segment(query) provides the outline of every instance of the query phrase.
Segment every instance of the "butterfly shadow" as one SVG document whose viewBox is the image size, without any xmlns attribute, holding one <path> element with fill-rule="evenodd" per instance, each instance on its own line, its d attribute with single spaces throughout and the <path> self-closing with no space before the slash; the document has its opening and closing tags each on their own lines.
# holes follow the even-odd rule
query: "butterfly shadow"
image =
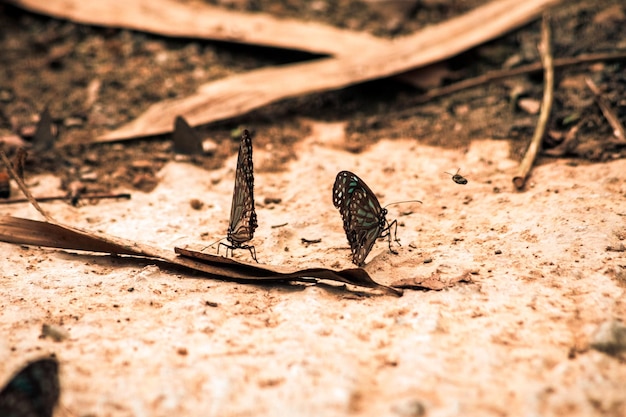
<svg viewBox="0 0 626 417">
<path fill-rule="evenodd" d="M 382 248 L 375 250 L 370 254 L 369 258 L 370 260 L 362 266 L 365 270 L 369 270 L 375 267 L 379 264 L 384 265 L 389 265 L 389 259 L 392 257 L 397 257 L 401 256 L 399 251 L 396 249 L 390 249 L 386 247 L 382 247 Z"/>
<path fill-rule="evenodd" d="M 91 265 L 95 265 L 105 268 L 144 268 L 150 266 L 156 266 L 164 273 L 181 273 L 196 279 L 207 279 L 206 273 L 184 266 L 157 259 L 140 258 L 129 256 L 109 255 L 84 252 L 65 252 L 58 252 L 59 259 L 75 261 L 79 259 L 87 262 Z M 271 288 L 285 291 L 286 292 L 296 292 L 303 291 L 310 284 L 316 284 L 319 280 L 302 278 L 297 281 L 286 281 L 280 278 L 274 279 L 264 279 L 260 278 L 258 281 L 252 281 L 248 279 L 220 279 L 226 282 L 231 281 L 237 283 L 243 283 L 265 289 Z M 229 258 L 224 258 L 224 262 L 233 265 L 232 271 L 245 271 L 252 274 L 255 270 L 255 265 L 240 261 L 233 260 Z"/>
<path fill-rule="evenodd" d="M 368 292 L 354 288 L 350 288 L 347 284 L 334 284 L 330 282 L 319 281 L 316 285 L 316 287 L 321 289 L 332 295 L 336 296 L 341 299 L 357 299 L 368 298 L 381 297 L 386 294 L 380 293 Z"/>
</svg>

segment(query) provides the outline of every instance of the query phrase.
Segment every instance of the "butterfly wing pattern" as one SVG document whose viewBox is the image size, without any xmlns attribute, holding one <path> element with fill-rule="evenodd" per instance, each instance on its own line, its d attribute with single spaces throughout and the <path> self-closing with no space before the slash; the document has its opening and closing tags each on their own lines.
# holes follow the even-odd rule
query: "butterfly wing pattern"
<svg viewBox="0 0 626 417">
<path fill-rule="evenodd" d="M 333 205 L 339 209 L 343 221 L 343 225 L 352 253 L 352 262 L 358 266 L 362 266 L 377 239 L 383 237 L 389 237 L 389 250 L 395 253 L 391 248 L 391 228 L 398 225 L 396 221 L 389 223 L 386 218 L 387 210 L 381 206 L 373 192 L 357 175 L 348 171 L 340 171 L 337 176 L 333 188 Z M 397 237 L 393 239 L 398 242 Z"/>
<path fill-rule="evenodd" d="M 54 358 L 44 358 L 29 363 L 14 376 L 0 392 L 0 416 L 7 417 L 51 417 L 60 394 L 60 389 L 58 375 L 58 361 Z"/>
<path fill-rule="evenodd" d="M 239 150 L 236 170 L 235 181 L 231 210 L 229 227 L 227 233 L 227 239 L 230 243 L 230 245 L 222 243 L 218 246 L 225 246 L 228 254 L 228 248 L 231 252 L 235 249 L 248 249 L 254 260 L 258 262 L 256 256 L 255 246 L 244 244 L 253 238 L 254 232 L 258 226 L 254 203 L 254 184 L 252 150 L 252 140 L 248 131 L 244 129 L 241 139 Z"/>
</svg>

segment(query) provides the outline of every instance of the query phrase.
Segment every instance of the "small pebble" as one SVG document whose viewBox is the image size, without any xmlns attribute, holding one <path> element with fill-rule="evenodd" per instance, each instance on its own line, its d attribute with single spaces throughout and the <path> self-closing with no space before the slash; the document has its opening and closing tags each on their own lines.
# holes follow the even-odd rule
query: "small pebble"
<svg viewBox="0 0 626 417">
<path fill-rule="evenodd" d="M 592 339 L 590 346 L 592 348 L 612 356 L 616 356 L 623 352 L 626 352 L 626 326 L 618 320 L 610 320 L 601 324 Z"/>
<path fill-rule="evenodd" d="M 210 139 L 206 139 L 202 141 L 202 149 L 204 154 L 207 155 L 214 155 L 217 150 L 217 146 L 216 142 Z"/>
<path fill-rule="evenodd" d="M 204 204 L 202 201 L 196 198 L 192 198 L 190 201 L 190 205 L 192 209 L 197 210 L 199 210 L 203 208 Z"/>
<path fill-rule="evenodd" d="M 267 204 L 278 204 L 282 202 L 282 198 L 274 196 L 267 196 L 266 198 L 265 196 L 264 203 Z"/>
<path fill-rule="evenodd" d="M 5 103 L 13 101 L 14 97 L 14 95 L 12 91 L 7 89 L 2 88 L 1 90 L 0 88 L 0 102 L 4 102 Z"/>
<path fill-rule="evenodd" d="M 421 401 L 413 399 L 401 404 L 398 404 L 393 407 L 392 410 L 396 415 L 403 417 L 421 417 L 425 415 L 426 411 L 424 406 Z"/>
<path fill-rule="evenodd" d="M 64 126 L 69 128 L 74 127 L 80 127 L 84 125 L 84 121 L 82 118 L 78 117 L 68 117 L 63 120 L 63 124 Z"/>
<path fill-rule="evenodd" d="M 37 128 L 36 125 L 24 125 L 26 126 L 22 126 L 19 130 L 19 134 L 21 137 L 28 138 L 32 138 L 34 135 Z"/>
<path fill-rule="evenodd" d="M 152 167 L 154 163 L 150 160 L 142 159 L 139 160 L 134 160 L 130 165 L 134 168 L 143 169 L 147 169 Z"/>
<path fill-rule="evenodd" d="M 88 171 L 90 172 L 81 173 L 80 180 L 84 182 L 95 182 L 99 179 L 98 173 L 93 171 Z"/>
<path fill-rule="evenodd" d="M 518 104 L 519 108 L 528 114 L 534 115 L 538 114 L 541 106 L 541 104 L 539 100 L 528 98 L 523 98 L 518 100 Z"/>
<path fill-rule="evenodd" d="M 61 327 L 55 325 L 43 324 L 41 333 L 40 338 L 44 338 L 49 337 L 56 342 L 61 342 L 69 337 L 68 331 Z"/>
</svg>

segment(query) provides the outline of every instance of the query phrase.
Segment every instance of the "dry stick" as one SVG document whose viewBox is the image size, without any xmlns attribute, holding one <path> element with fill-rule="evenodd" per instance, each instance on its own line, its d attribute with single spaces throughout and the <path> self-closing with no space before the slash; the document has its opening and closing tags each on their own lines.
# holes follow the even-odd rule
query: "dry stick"
<svg viewBox="0 0 626 417">
<path fill-rule="evenodd" d="M 542 71 L 543 67 L 542 61 L 530 64 L 511 69 L 493 71 L 473 78 L 463 80 L 453 84 L 438 88 L 434 88 L 419 96 L 411 102 L 413 104 L 422 104 L 431 100 L 437 98 L 494 81 L 506 78 Z M 555 59 L 553 63 L 555 68 L 605 61 L 626 60 L 626 52 L 619 52 L 617 53 L 600 53 L 580 55 L 581 56 Z M 401 114 L 406 114 L 413 109 L 402 110 Z"/>
<path fill-rule="evenodd" d="M 589 89 L 591 90 L 595 97 L 596 102 L 600 108 L 604 116 L 614 130 L 614 134 L 618 139 L 620 143 L 626 143 L 626 131 L 607 100 L 603 97 L 601 92 L 596 85 L 590 78 L 586 77 L 585 81 Z"/>
<path fill-rule="evenodd" d="M 81 200 L 100 199 L 130 199 L 131 197 L 130 193 L 108 194 L 104 194 L 101 193 L 97 194 L 82 194 L 80 197 Z M 69 200 L 72 198 L 65 195 L 61 196 L 56 196 L 36 197 L 35 200 L 39 202 L 45 202 L 61 200 Z M 15 198 L 13 199 L 0 199 L 0 204 L 14 204 L 19 203 L 30 202 L 29 198 Z"/>
<path fill-rule="evenodd" d="M 0 158 L 6 166 L 9 173 L 12 178 L 18 185 L 18 186 L 28 200 L 33 206 L 46 220 L 50 221 L 54 221 L 52 217 L 45 211 L 43 209 L 34 198 L 23 181 L 18 174 L 14 169 L 11 163 L 5 153 L 4 150 L 0 149 Z"/>
<path fill-rule="evenodd" d="M 539 49 L 542 63 L 544 67 L 544 83 L 545 81 L 544 93 L 538 122 L 533 137 L 526 153 L 521 163 L 517 174 L 513 179 L 514 186 L 519 190 L 523 188 L 534 163 L 534 161 L 540 149 L 550 114 L 553 100 L 554 80 L 554 70 L 552 53 L 551 48 L 551 34 L 549 18 L 549 14 L 545 13 L 542 20 L 542 37 Z"/>
<path fill-rule="evenodd" d="M 579 130 L 583 123 L 581 119 L 579 122 L 566 133 L 564 138 L 562 142 L 557 146 L 551 149 L 544 150 L 542 153 L 543 155 L 558 157 L 563 156 L 573 151 L 578 144 L 577 138 L 577 134 Z"/>
<path fill-rule="evenodd" d="M 414 116 L 417 111 L 419 105 L 423 104 L 433 99 L 438 98 L 494 81 L 507 78 L 541 71 L 543 67 L 541 62 L 534 63 L 511 69 L 493 71 L 473 78 L 467 79 L 442 87 L 432 89 L 417 97 L 411 101 L 411 107 L 405 109 L 394 113 L 393 116 L 397 119 Z M 621 60 L 626 60 L 626 52 L 619 52 L 617 53 L 600 53 L 580 55 L 581 56 L 555 59 L 554 64 L 555 68 L 598 62 Z M 377 120 L 379 116 L 374 116 L 371 120 Z"/>
</svg>

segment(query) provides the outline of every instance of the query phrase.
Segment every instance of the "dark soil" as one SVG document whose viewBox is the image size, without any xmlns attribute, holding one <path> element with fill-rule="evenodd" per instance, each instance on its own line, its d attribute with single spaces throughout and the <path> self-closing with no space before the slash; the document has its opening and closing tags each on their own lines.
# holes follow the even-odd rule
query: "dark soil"
<svg viewBox="0 0 626 417">
<path fill-rule="evenodd" d="M 88 144 L 92 138 L 134 119 L 156 101 L 189 95 L 202 83 L 254 68 L 316 57 L 296 52 L 196 40 L 166 38 L 125 30 L 84 26 L 29 13 L 7 5 L 0 6 L 0 138 L 16 134 L 30 142 L 41 111 L 48 108 L 59 135 L 54 150 L 30 152 L 26 173 L 55 172 L 64 184 L 89 178 L 91 190 L 103 191 L 120 187 L 150 190 L 157 184 L 156 173 L 164 163 L 174 157 L 169 136 L 102 145 Z M 541 73 L 495 82 L 422 104 L 415 104 L 421 92 L 396 80 L 380 80 L 340 90 L 280 102 L 239 118 L 197 128 L 200 135 L 213 139 L 218 146 L 213 154 L 194 159 L 207 170 L 221 166 L 225 156 L 235 153 L 238 141 L 231 132 L 242 125 L 258 132 L 255 146 L 280 148 L 274 170 L 296 157 L 292 145 L 307 134 L 301 119 L 348 121 L 349 139 L 346 147 L 358 153 L 381 138 L 434 138 L 427 142 L 444 147 L 464 148 L 474 138 L 499 138 L 514 141 L 515 158 L 522 156 L 538 118 L 519 107 L 520 98 L 540 102 L 543 88 Z M 626 148 L 612 139 L 612 131 L 584 83 L 584 76 L 593 79 L 614 109 L 622 123 L 626 125 L 626 64 L 622 61 L 573 66 L 558 71 L 554 107 L 545 148 L 559 145 L 574 126 L 579 130 L 575 141 L 560 154 L 595 161 L 625 157 Z M 399 10 L 376 6 L 376 2 L 336 1 L 297 2 L 289 0 L 251 0 L 247 1 L 217 1 L 227 7 L 318 21 L 388 37 L 399 36 L 458 15 L 484 2 L 478 1 L 457 2 L 431 1 Z M 620 0 L 577 1 L 555 9 L 552 16 L 555 58 L 626 49 L 625 7 Z M 537 46 L 540 36 L 540 21 L 447 61 L 444 84 L 501 68 L 539 61 Z"/>
</svg>

